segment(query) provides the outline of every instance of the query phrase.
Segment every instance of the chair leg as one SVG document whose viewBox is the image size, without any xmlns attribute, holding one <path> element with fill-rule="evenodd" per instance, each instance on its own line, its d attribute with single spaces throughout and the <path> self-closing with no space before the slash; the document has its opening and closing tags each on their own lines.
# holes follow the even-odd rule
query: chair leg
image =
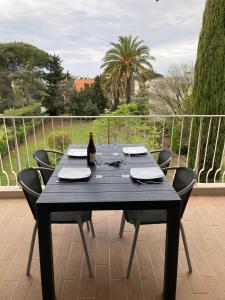
<svg viewBox="0 0 225 300">
<path fill-rule="evenodd" d="M 129 260 L 128 267 L 127 271 L 126 278 L 129 278 L 130 273 L 132 265 L 134 255 L 137 241 L 138 234 L 140 226 L 141 220 L 141 214 L 142 214 L 140 210 L 138 213 L 137 220 L 135 225 L 135 229 L 134 238 L 133 240 L 131 252 Z"/>
<path fill-rule="evenodd" d="M 192 273 L 192 267 L 191 263 L 190 256 L 187 243 L 185 234 L 184 230 L 183 225 L 184 224 L 180 223 L 181 233 L 183 241 L 185 252 L 186 256 L 189 269 L 189 272 Z"/>
<path fill-rule="evenodd" d="M 36 235 L 37 229 L 37 222 L 36 222 L 33 229 L 32 237 L 31 241 L 29 254 L 28 259 L 26 273 L 27 276 L 31 275 L 30 274 L 30 270 L 31 266 L 32 258 L 35 242 Z"/>
<path fill-rule="evenodd" d="M 91 267 L 90 260 L 89 256 L 86 242 L 83 229 L 81 221 L 78 221 L 78 224 L 81 236 L 82 241 L 85 254 L 88 267 L 89 271 L 90 277 L 93 277 L 93 275 Z"/>
<path fill-rule="evenodd" d="M 93 223 L 91 219 L 90 221 L 90 225 L 93 238 L 94 236 L 95 238 L 95 233 Z"/>
<path fill-rule="evenodd" d="M 125 215 L 123 211 L 121 222 L 119 234 L 119 237 L 122 238 L 125 225 Z"/>
<path fill-rule="evenodd" d="M 87 229 L 89 232 L 90 230 L 90 228 L 88 220 L 86 223 Z"/>
<path fill-rule="evenodd" d="M 133 240 L 131 252 L 129 260 L 128 267 L 127 271 L 126 278 L 129 278 L 130 273 L 133 261 L 133 259 L 135 251 L 137 240 L 137 239 L 140 225 L 141 224 L 135 226 L 134 240 L 133 238 Z"/>
</svg>

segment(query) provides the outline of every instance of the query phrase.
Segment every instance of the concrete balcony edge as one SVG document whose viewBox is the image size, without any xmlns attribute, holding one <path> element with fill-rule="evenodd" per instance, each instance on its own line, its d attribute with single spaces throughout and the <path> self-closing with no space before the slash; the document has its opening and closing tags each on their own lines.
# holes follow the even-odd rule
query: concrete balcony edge
<svg viewBox="0 0 225 300">
<path fill-rule="evenodd" d="M 192 192 L 192 195 L 199 196 L 225 196 L 225 183 L 199 183 L 197 184 L 196 184 Z"/>
<path fill-rule="evenodd" d="M 225 183 L 199 183 L 197 184 L 196 184 L 192 192 L 192 195 L 197 196 L 225 196 Z M 24 198 L 24 195 L 20 187 L 16 186 L 1 186 L 0 189 L 0 199 L 13 199 Z"/>
</svg>

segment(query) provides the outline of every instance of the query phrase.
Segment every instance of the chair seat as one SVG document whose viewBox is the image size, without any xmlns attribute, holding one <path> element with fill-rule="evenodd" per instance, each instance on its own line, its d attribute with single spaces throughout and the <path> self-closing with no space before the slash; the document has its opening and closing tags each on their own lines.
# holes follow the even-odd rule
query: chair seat
<svg viewBox="0 0 225 300">
<path fill-rule="evenodd" d="M 166 223 L 167 221 L 167 211 L 165 210 L 144 210 L 142 211 L 141 212 L 141 223 L 139 224 L 157 224 Z M 124 210 L 126 221 L 130 223 L 135 224 L 137 221 L 138 215 L 140 211 L 141 210 Z"/>
<path fill-rule="evenodd" d="M 80 217 L 82 222 L 90 221 L 91 219 L 91 211 L 67 211 L 63 212 L 55 212 L 51 213 L 51 223 L 78 223 L 78 219 L 80 215 Z"/>
</svg>

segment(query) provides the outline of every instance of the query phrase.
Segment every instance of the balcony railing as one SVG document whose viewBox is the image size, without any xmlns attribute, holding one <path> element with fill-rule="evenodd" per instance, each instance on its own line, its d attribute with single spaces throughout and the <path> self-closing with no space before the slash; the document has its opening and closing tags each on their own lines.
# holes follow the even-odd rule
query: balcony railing
<svg viewBox="0 0 225 300">
<path fill-rule="evenodd" d="M 36 149 L 45 148 L 52 148 L 66 150 L 68 143 L 87 144 L 88 140 L 88 133 L 93 130 L 96 144 L 112 143 L 116 139 L 121 143 L 145 143 L 150 150 L 166 148 L 173 152 L 172 165 L 190 166 L 196 169 L 199 182 L 225 182 L 225 156 L 224 131 L 225 115 L 148 115 L 146 116 L 68 116 L 52 117 L 46 116 L 6 117 L 0 117 L 0 182 L 1 186 L 13 186 L 17 185 L 17 172 L 22 168 L 35 165 L 32 155 Z M 223 149 L 221 150 L 221 141 Z"/>
</svg>

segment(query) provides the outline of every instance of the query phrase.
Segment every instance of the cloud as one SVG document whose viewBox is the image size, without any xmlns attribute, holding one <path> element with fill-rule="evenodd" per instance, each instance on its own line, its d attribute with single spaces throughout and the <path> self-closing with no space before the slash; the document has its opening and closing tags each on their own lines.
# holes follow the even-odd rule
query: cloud
<svg viewBox="0 0 225 300">
<path fill-rule="evenodd" d="M 80 48 L 79 50 L 69 51 L 67 51 L 63 49 L 56 49 L 56 51 L 51 51 L 51 53 L 59 53 L 63 54 L 66 59 L 67 63 L 85 63 L 83 62 L 88 63 L 88 62 L 92 63 L 99 62 L 102 58 L 104 54 L 104 52 L 99 51 L 93 48 Z"/>
<path fill-rule="evenodd" d="M 162 74 L 166 73 L 170 66 L 174 64 L 194 64 L 196 58 L 197 52 L 197 42 L 196 38 L 191 40 L 183 40 L 179 42 L 175 43 L 174 42 L 170 42 L 166 44 L 163 44 L 152 49 L 152 54 L 156 56 L 156 61 L 153 62 L 154 69 L 155 69 L 159 70 Z"/>
<path fill-rule="evenodd" d="M 82 0 L 17 0 L 0 0 L 0 42 L 21 41 L 30 43 L 48 52 L 59 54 L 63 61 L 63 65 L 73 74 L 88 74 L 93 76 L 99 73 L 102 58 L 105 52 L 110 46 L 110 42 L 116 41 L 118 36 L 130 34 L 137 35 L 151 48 L 151 54 L 157 59 L 153 64 L 157 71 L 165 73 L 170 63 L 192 63 L 196 56 L 196 47 L 201 26 L 205 0 L 161 0 L 157 2 L 153 0 Z"/>
</svg>

